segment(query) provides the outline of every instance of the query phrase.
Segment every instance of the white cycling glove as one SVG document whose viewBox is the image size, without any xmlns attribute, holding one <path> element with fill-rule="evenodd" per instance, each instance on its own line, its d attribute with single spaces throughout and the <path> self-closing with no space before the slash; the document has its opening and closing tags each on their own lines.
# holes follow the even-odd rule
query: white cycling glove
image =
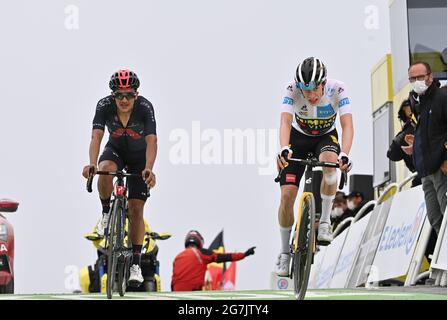
<svg viewBox="0 0 447 320">
<path fill-rule="evenodd" d="M 286 161 L 288 158 L 288 154 L 293 154 L 293 152 L 290 148 L 289 146 L 285 146 L 279 151 L 278 155 L 278 159 L 279 158 L 283 157 Z"/>
</svg>

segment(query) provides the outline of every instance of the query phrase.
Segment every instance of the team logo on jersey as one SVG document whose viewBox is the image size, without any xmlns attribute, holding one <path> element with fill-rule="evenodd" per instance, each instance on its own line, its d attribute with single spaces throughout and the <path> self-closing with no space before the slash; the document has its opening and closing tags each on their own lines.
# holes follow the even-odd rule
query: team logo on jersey
<svg viewBox="0 0 447 320">
<path fill-rule="evenodd" d="M 304 107 L 303 105 L 298 113 L 299 115 L 304 116 L 308 116 L 308 110 L 306 105 L 304 105 Z"/>
<path fill-rule="evenodd" d="M 293 92 L 293 86 L 291 85 L 290 84 L 287 88 L 287 90 Z"/>
<path fill-rule="evenodd" d="M 333 96 L 335 92 L 334 88 L 328 88 L 327 91 L 326 95 L 327 97 L 331 97 Z"/>
<path fill-rule="evenodd" d="M 338 92 L 338 94 L 340 94 L 345 91 L 344 90 L 342 87 L 339 87 Z"/>
<path fill-rule="evenodd" d="M 293 105 L 294 104 L 294 100 L 288 97 L 284 97 L 283 104 Z"/>
<path fill-rule="evenodd" d="M 325 106 L 318 106 L 317 109 L 317 117 L 329 117 L 335 114 L 335 110 L 333 108 L 331 104 L 329 104 Z"/>
<path fill-rule="evenodd" d="M 296 121 L 299 126 L 303 132 L 304 132 L 311 135 L 318 135 L 323 134 L 331 129 L 335 122 L 336 118 L 336 112 L 334 115 L 329 118 L 325 119 L 307 119 L 299 117 L 296 113 L 295 117 Z"/>
<path fill-rule="evenodd" d="M 349 98 L 345 98 L 341 100 L 340 100 L 339 104 L 339 108 L 340 108 L 346 105 L 350 104 L 350 102 Z"/>
<path fill-rule="evenodd" d="M 102 99 L 98 102 L 99 107 L 100 106 L 103 107 L 112 103 L 111 102 L 108 98 L 104 98 Z"/>
<path fill-rule="evenodd" d="M 111 133 L 112 138 L 116 139 L 121 137 L 124 136 L 128 136 L 135 140 L 137 140 L 142 138 L 142 135 L 132 129 L 126 128 L 119 128 L 117 129 Z"/>
</svg>

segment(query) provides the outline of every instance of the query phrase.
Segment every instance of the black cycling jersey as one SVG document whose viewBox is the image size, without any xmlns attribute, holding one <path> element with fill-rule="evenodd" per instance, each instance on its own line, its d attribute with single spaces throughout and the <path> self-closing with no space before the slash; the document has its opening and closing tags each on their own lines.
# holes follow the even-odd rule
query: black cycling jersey
<svg viewBox="0 0 447 320">
<path fill-rule="evenodd" d="M 97 105 L 93 123 L 93 129 L 98 129 L 105 130 L 106 126 L 110 134 L 108 144 L 110 144 L 119 151 L 123 153 L 146 150 L 146 145 L 145 136 L 152 134 L 156 136 L 156 123 L 152 104 L 145 97 L 138 96 L 126 127 L 123 126 L 117 114 L 117 108 L 114 97 L 110 95 L 100 100 Z"/>
</svg>

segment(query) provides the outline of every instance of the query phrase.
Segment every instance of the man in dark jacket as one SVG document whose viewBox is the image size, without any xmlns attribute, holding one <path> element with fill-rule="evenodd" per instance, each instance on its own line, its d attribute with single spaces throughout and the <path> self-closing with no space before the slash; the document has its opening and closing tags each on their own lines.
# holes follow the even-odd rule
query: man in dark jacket
<svg viewBox="0 0 447 320">
<path fill-rule="evenodd" d="M 444 213 L 447 203 L 447 92 L 441 89 L 435 84 L 431 70 L 430 65 L 424 62 L 415 62 L 409 69 L 409 80 L 412 85 L 414 93 L 416 93 L 419 99 L 415 112 L 418 115 L 417 124 L 414 135 L 407 135 L 405 139 L 409 145 L 401 147 L 406 153 L 413 155 L 413 162 L 418 173 L 422 178 L 422 183 L 426 202 L 428 219 L 438 235 Z"/>
<path fill-rule="evenodd" d="M 403 160 L 406 166 L 411 173 L 416 171 L 413 163 L 412 156 L 407 154 L 402 150 L 401 146 L 409 146 L 405 140 L 405 136 L 410 134 L 414 134 L 416 123 L 413 119 L 415 119 L 412 113 L 410 101 L 407 99 L 402 102 L 402 103 L 398 112 L 398 117 L 400 121 L 404 124 L 401 131 L 396 135 L 391 144 L 387 152 L 387 156 L 390 160 L 395 162 Z M 412 187 L 420 185 L 421 181 L 420 177 L 415 177 L 412 182 Z"/>
</svg>

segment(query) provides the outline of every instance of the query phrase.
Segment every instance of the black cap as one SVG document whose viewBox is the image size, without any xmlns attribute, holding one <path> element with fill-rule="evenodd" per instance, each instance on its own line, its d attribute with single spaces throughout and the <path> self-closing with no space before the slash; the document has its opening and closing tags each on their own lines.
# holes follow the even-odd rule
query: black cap
<svg viewBox="0 0 447 320">
<path fill-rule="evenodd" d="M 363 199 L 364 199 L 364 196 L 362 192 L 357 191 L 353 190 L 355 191 L 351 191 L 346 197 L 345 195 L 345 198 L 360 197 Z"/>
<path fill-rule="evenodd" d="M 335 202 L 345 201 L 346 197 L 344 192 L 340 191 L 337 191 L 335 196 L 334 201 Z"/>
</svg>

